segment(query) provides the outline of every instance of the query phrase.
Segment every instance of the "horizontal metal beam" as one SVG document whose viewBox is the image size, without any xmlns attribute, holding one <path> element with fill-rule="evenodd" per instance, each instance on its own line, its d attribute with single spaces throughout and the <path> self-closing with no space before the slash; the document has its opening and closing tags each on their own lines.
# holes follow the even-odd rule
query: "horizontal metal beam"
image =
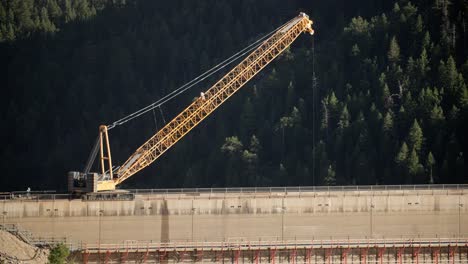
<svg viewBox="0 0 468 264">
<path fill-rule="evenodd" d="M 138 243 L 108 244 L 91 244 L 83 245 L 82 251 L 90 252 L 115 251 L 141 252 L 143 250 L 147 250 L 151 252 L 162 251 L 174 251 L 178 252 L 195 251 L 215 251 L 238 250 L 244 251 L 249 250 L 265 250 L 273 248 L 284 250 L 293 249 L 326 249 L 349 248 L 353 249 L 364 248 L 386 248 L 390 247 L 397 248 L 407 248 L 416 247 L 420 248 L 445 247 L 468 247 L 468 238 L 462 238 L 458 239 L 450 238 L 434 238 L 432 239 L 360 239 L 338 240 L 301 240 L 279 241 L 246 241 L 224 242 L 183 242 L 153 243 L 144 242 Z"/>
</svg>

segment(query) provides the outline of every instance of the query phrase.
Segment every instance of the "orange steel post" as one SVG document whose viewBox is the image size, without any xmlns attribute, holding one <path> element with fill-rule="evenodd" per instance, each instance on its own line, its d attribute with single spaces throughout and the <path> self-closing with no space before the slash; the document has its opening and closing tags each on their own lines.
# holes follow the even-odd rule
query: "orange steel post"
<svg viewBox="0 0 468 264">
<path fill-rule="evenodd" d="M 260 263 L 259 262 L 260 253 L 260 249 L 257 249 L 255 252 L 255 254 L 254 259 L 256 264 Z"/>
<path fill-rule="evenodd" d="M 240 255 L 240 247 L 235 251 L 234 258 L 234 263 L 237 264 L 238 264 L 238 260 Z"/>
<path fill-rule="evenodd" d="M 165 258 L 167 254 L 167 253 L 164 249 L 163 251 L 159 250 L 158 249 L 158 253 L 159 261 L 162 262 Z"/>
<path fill-rule="evenodd" d="M 440 248 L 437 248 L 433 250 L 432 255 L 434 264 L 438 264 L 439 260 L 440 250 Z"/>
<path fill-rule="evenodd" d="M 402 264 L 402 255 L 404 251 L 405 248 L 403 246 L 402 248 L 398 248 L 397 250 L 398 264 Z"/>
<path fill-rule="evenodd" d="M 326 262 L 328 264 L 330 264 L 330 259 L 332 251 L 332 248 L 328 248 L 325 250 Z"/>
<path fill-rule="evenodd" d="M 270 263 L 275 264 L 276 250 L 277 250 L 276 247 L 273 249 L 270 248 Z"/>
<path fill-rule="evenodd" d="M 86 263 L 84 264 L 88 263 L 88 259 L 90 254 L 90 252 L 89 252 L 85 249 L 86 250 L 82 253 L 83 263 Z"/>
<path fill-rule="evenodd" d="M 144 263 L 146 263 L 149 253 L 149 245 L 147 245 L 147 249 L 142 261 Z"/>
<path fill-rule="evenodd" d="M 121 263 L 126 263 L 128 257 L 129 251 L 128 253 L 128 248 L 126 248 L 125 253 L 122 253 L 121 256 Z"/>
<path fill-rule="evenodd" d="M 297 249 L 295 248 L 294 248 L 291 253 L 290 256 L 290 262 L 293 264 L 295 264 L 296 260 Z"/>
<path fill-rule="evenodd" d="M 342 262 L 343 264 L 347 264 L 347 259 L 348 253 L 350 249 L 348 248 L 343 248 L 341 254 L 342 252 L 341 256 Z"/>
<path fill-rule="evenodd" d="M 307 32 L 313 35 L 312 22 L 306 14 L 302 13 L 301 14 L 275 32 L 271 37 L 266 40 L 254 51 L 244 59 L 241 63 L 236 66 L 214 85 L 204 93 L 204 96 L 198 98 L 177 116 L 140 147 L 128 159 L 115 173 L 119 176 L 114 181 L 116 186 L 139 171 L 148 166 L 176 143 L 234 94 L 249 81 L 293 43 L 300 34 Z"/>
<path fill-rule="evenodd" d="M 413 246 L 413 260 L 415 257 L 416 263 L 417 264 L 419 264 L 419 259 L 420 247 L 414 248 Z"/>
<path fill-rule="evenodd" d="M 378 259 L 380 264 L 383 264 L 383 256 L 385 251 L 385 247 L 381 248 L 378 248 Z"/>
<path fill-rule="evenodd" d="M 105 264 L 109 263 L 110 255 L 111 254 L 109 250 L 107 250 L 105 256 L 105 262 L 104 260 Z"/>
<path fill-rule="evenodd" d="M 455 252 L 457 248 L 456 246 L 454 247 L 449 246 L 449 262 L 453 264 L 455 263 Z"/>
<path fill-rule="evenodd" d="M 312 248 L 308 248 L 306 249 L 305 262 L 308 264 L 310 264 L 311 256 Z"/>
<path fill-rule="evenodd" d="M 180 252 L 180 258 L 178 262 L 183 262 L 187 253 L 186 254 L 187 249 L 185 247 L 184 250 L 181 254 Z"/>
<path fill-rule="evenodd" d="M 197 251 L 197 253 L 196 260 L 199 261 L 203 259 L 204 253 L 203 248 L 199 251 Z"/>
<path fill-rule="evenodd" d="M 221 251 L 216 253 L 216 262 L 220 261 L 223 262 L 224 258 L 224 251 L 223 247 L 221 247 Z"/>
<path fill-rule="evenodd" d="M 367 260 L 368 248 L 363 248 L 360 253 L 362 254 L 360 254 L 361 258 L 361 264 L 366 264 L 367 262 Z"/>
</svg>

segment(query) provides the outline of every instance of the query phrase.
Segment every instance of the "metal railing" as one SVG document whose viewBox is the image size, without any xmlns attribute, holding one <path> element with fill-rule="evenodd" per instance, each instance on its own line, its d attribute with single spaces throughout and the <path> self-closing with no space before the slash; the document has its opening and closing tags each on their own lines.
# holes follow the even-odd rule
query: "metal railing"
<svg viewBox="0 0 468 264">
<path fill-rule="evenodd" d="M 232 249 L 243 250 L 247 250 L 263 248 L 297 248 L 301 247 L 314 248 L 337 248 L 341 247 L 360 248 L 392 246 L 398 247 L 425 246 L 438 246 L 442 247 L 447 246 L 468 246 L 468 238 L 428 238 L 426 239 L 345 239 L 323 240 L 287 240 L 283 241 L 273 240 L 238 241 L 220 242 L 155 242 L 133 241 L 116 244 L 82 244 L 81 250 L 90 251 L 135 251 L 139 250 L 164 251 L 181 251 L 198 249 L 209 250 L 227 250 Z"/>
<path fill-rule="evenodd" d="M 0 225 L 0 230 L 2 230 L 10 233 L 15 236 L 19 239 L 26 243 L 36 246 L 45 247 L 43 246 L 48 246 L 50 247 L 59 244 L 67 244 L 67 240 L 66 237 L 43 237 L 35 236 L 30 232 L 26 230 L 19 228 L 18 225 L 14 224 L 4 224 Z"/>
<path fill-rule="evenodd" d="M 163 189 L 127 189 L 127 191 L 136 194 L 217 194 L 225 194 L 236 193 L 245 194 L 268 193 L 288 193 L 311 192 L 321 192 L 344 191 L 396 191 L 401 190 L 405 191 L 420 190 L 468 190 L 468 184 L 428 184 L 426 185 L 367 185 L 345 186 L 305 186 L 283 187 L 251 187 L 217 188 L 185 188 Z"/>
<path fill-rule="evenodd" d="M 429 184 L 425 185 L 367 185 L 345 186 L 304 186 L 282 187 L 239 187 L 217 188 L 182 188 L 160 189 L 126 189 L 129 193 L 145 195 L 154 194 L 184 194 L 188 195 L 211 194 L 280 194 L 316 192 L 338 192 L 381 191 L 392 191 L 445 190 L 459 190 L 463 191 L 468 190 L 468 184 Z M 69 199 L 73 198 L 71 194 L 63 193 L 57 193 L 54 191 L 45 191 L 43 192 L 18 192 L 0 193 L 0 200 L 48 200 Z"/>
</svg>

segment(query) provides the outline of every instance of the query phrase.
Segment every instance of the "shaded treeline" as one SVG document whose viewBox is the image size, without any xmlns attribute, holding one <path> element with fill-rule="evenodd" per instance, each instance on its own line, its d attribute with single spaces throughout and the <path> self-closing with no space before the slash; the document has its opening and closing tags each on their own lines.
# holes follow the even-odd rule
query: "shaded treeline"
<svg viewBox="0 0 468 264">
<path fill-rule="evenodd" d="M 466 82 L 468 76 L 466 2 L 441 0 L 421 1 L 314 1 L 245 0 L 239 1 L 131 1 L 5 0 L 0 5 L 0 45 L 2 88 L 1 104 L 2 136 L 0 190 L 33 189 L 66 189 L 66 171 L 82 169 L 101 124 L 107 124 L 158 99 L 303 11 L 309 14 L 315 22 L 316 37 L 302 36 L 289 50 L 153 165 L 126 182 L 123 187 L 187 187 L 349 184 L 467 183 L 466 170 L 468 92 Z M 135 121 L 110 131 L 114 163 L 119 165 L 142 143 L 215 80 L 215 76 L 191 91 Z"/>
</svg>

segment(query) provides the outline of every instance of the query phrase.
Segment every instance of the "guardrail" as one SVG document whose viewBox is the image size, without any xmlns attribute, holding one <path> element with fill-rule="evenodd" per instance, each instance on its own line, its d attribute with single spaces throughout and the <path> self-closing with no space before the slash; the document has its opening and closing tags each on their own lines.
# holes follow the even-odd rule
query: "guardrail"
<svg viewBox="0 0 468 264">
<path fill-rule="evenodd" d="M 253 194 L 276 193 L 281 194 L 309 192 L 355 191 L 395 191 L 399 190 L 406 191 L 429 190 L 468 190 L 468 184 L 431 184 L 426 185 L 367 185 L 345 186 L 306 186 L 284 187 L 240 187 L 218 188 L 184 188 L 162 189 L 126 189 L 126 191 L 135 194 L 194 194 Z M 71 194 L 63 193 L 57 193 L 54 191 L 46 191 L 42 192 L 18 192 L 0 193 L 0 200 L 13 200 L 17 199 L 24 200 L 48 200 L 69 199 L 73 198 Z"/>
<path fill-rule="evenodd" d="M 306 186 L 284 187 L 245 187 L 223 188 L 185 188 L 163 189 L 127 189 L 127 191 L 136 194 L 178 194 L 187 193 L 198 194 L 209 193 L 217 194 L 225 193 L 223 194 L 236 193 L 246 194 L 265 193 L 283 193 L 306 192 L 319 192 L 342 191 L 376 191 L 399 190 L 468 190 L 468 184 L 429 184 L 427 185 L 367 185 L 345 186 Z"/>
<path fill-rule="evenodd" d="M 66 237 L 41 237 L 35 236 L 30 232 L 26 230 L 20 228 L 15 224 L 1 224 L 0 226 L 0 230 L 2 230 L 10 233 L 20 239 L 26 243 L 36 246 L 41 246 L 39 247 L 48 246 L 50 247 L 59 244 L 70 244 L 72 243 L 67 243 L 67 241 Z"/>
<path fill-rule="evenodd" d="M 276 240 L 268 241 L 248 241 L 226 242 L 186 242 L 182 243 L 178 242 L 155 242 L 151 243 L 139 242 L 135 242 L 115 244 L 83 244 L 80 250 L 91 251 L 136 251 L 140 250 L 161 251 L 184 251 L 197 249 L 208 250 L 217 250 L 221 249 L 225 250 L 232 249 L 249 250 L 263 248 L 296 248 L 300 247 L 315 248 L 334 248 L 341 247 L 360 248 L 392 246 L 396 247 L 423 246 L 468 246 L 468 239 L 464 238 L 435 238 L 431 239 L 357 239 L 325 240 L 294 240 L 280 241 Z"/>
</svg>

